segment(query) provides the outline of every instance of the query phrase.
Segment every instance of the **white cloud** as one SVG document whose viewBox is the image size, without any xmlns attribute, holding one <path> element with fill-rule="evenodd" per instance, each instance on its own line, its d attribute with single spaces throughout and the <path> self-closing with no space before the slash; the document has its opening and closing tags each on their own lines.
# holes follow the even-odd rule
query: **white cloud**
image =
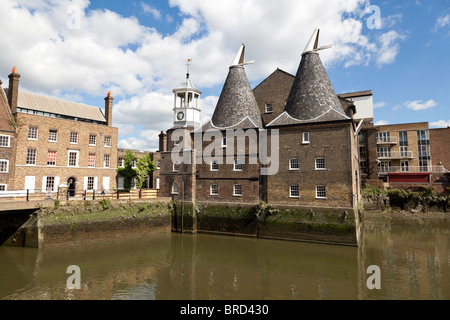
<svg viewBox="0 0 450 320">
<path fill-rule="evenodd" d="M 22 0 L 0 1 L 0 30 L 7 30 L 0 39 L 0 75 L 4 80 L 14 64 L 21 75 L 21 87 L 27 90 L 49 94 L 76 97 L 83 94 L 103 98 L 110 89 L 114 97 L 113 123 L 121 128 L 120 135 L 131 134 L 131 125 L 135 125 L 133 134 L 138 137 L 141 130 L 166 129 L 171 126 L 173 101 L 172 89 L 183 80 L 186 71 L 185 60 L 192 57 L 191 78 L 200 90 L 205 91 L 210 88 L 220 88 L 225 79 L 229 65 L 241 43 L 246 43 L 246 59 L 256 60 L 256 64 L 246 67 L 246 72 L 251 82 L 256 82 L 269 75 L 278 67 L 294 74 L 300 61 L 302 51 L 314 28 L 321 28 L 320 45 L 334 43 L 333 49 L 320 52 L 325 65 L 341 62 L 348 66 L 375 63 L 381 66 L 394 61 L 400 49 L 399 43 L 405 38 L 400 33 L 383 29 L 384 33 L 378 39 L 365 28 L 366 22 L 363 12 L 368 0 L 325 1 L 321 0 L 302 2 L 295 0 L 263 1 L 257 0 L 222 0 L 216 1 L 194 0 L 169 0 L 169 5 L 179 10 L 177 29 L 171 34 L 163 34 L 154 28 L 146 27 L 139 21 L 140 17 L 126 17 L 109 10 L 91 10 L 89 0 L 42 0 L 38 1 Z M 204 120 L 214 109 L 218 93 L 201 96 Z M 74 17 L 67 14 L 67 6 L 75 6 L 80 9 L 78 18 L 79 27 L 69 29 L 68 21 Z M 160 20 L 163 14 L 153 6 L 139 1 L 143 13 Z M 154 145 L 141 138 L 127 138 L 122 145 Z M 392 26 L 401 17 L 393 15 L 386 20 Z M 19 21 L 20 27 L 10 28 Z M 166 21 L 172 18 L 166 15 Z"/>
<path fill-rule="evenodd" d="M 373 106 L 374 109 L 382 108 L 387 104 L 384 102 L 376 102 L 378 103 L 374 103 Z"/>
<path fill-rule="evenodd" d="M 408 101 L 403 104 L 409 109 L 416 111 L 424 110 L 432 108 L 436 106 L 438 104 L 432 99 L 425 102 L 423 102 L 423 100 Z"/>
<path fill-rule="evenodd" d="M 160 11 L 157 9 L 148 4 L 144 3 L 141 3 L 142 10 L 146 13 L 147 13 L 153 16 L 155 19 L 160 20 L 162 16 Z"/>
<path fill-rule="evenodd" d="M 440 120 L 436 122 L 431 122 L 430 125 L 432 127 L 445 128 L 450 127 L 450 120 L 446 121 L 442 120 Z"/>
<path fill-rule="evenodd" d="M 392 30 L 378 36 L 378 40 L 379 48 L 376 54 L 376 61 L 378 66 L 383 66 L 381 65 L 393 63 L 400 50 L 400 41 L 406 40 L 406 36 L 399 33 L 396 31 Z"/>
<path fill-rule="evenodd" d="M 443 28 L 447 26 L 450 26 L 450 14 L 447 14 L 447 15 L 439 17 L 437 20 L 434 28 L 433 31 L 437 31 L 438 29 Z"/>
<path fill-rule="evenodd" d="M 388 121 L 384 120 L 378 120 L 380 121 L 376 121 L 374 124 L 375 126 L 388 125 L 389 123 Z"/>
</svg>

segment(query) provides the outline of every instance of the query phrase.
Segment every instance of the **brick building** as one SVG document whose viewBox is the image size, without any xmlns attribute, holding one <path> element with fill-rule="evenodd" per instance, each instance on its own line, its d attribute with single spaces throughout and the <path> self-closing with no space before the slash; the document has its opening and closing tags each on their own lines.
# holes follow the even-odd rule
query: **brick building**
<svg viewBox="0 0 450 320">
<path fill-rule="evenodd" d="M 138 159 L 146 155 L 150 155 L 151 159 L 155 164 L 156 168 L 151 174 L 146 177 L 144 188 L 159 189 L 159 183 L 160 153 L 156 152 L 137 150 L 121 148 L 118 148 L 117 155 L 118 159 L 118 163 L 117 167 L 124 167 L 124 158 L 127 151 L 129 151 L 135 155 Z M 120 190 L 124 189 L 124 177 L 117 175 L 117 188 Z M 132 177 L 131 185 L 131 189 L 136 189 L 136 179 Z M 133 163 L 133 167 L 136 167 L 136 163 Z"/>
<path fill-rule="evenodd" d="M 167 137 L 160 134 L 160 142 L 163 146 L 161 157 L 161 195 L 180 199 L 211 203 L 237 203 L 256 204 L 262 201 L 275 205 L 315 208 L 339 208 L 349 210 L 355 209 L 360 199 L 360 182 L 357 132 L 360 128 L 354 119 L 355 105 L 352 101 L 338 97 L 321 62 L 316 46 L 319 33 L 315 33 L 305 50 L 295 77 L 278 69 L 252 91 L 244 70 L 244 45 L 239 51 L 230 68 L 216 107 L 210 121 L 197 130 L 192 127 L 175 126 L 167 131 Z M 249 143 L 238 153 L 239 138 L 232 134 L 243 133 Z M 174 155 L 180 151 L 180 144 L 185 148 L 185 158 L 179 163 L 174 163 Z M 267 151 L 263 147 L 264 134 L 267 134 Z M 266 154 L 272 162 L 263 162 L 261 156 Z M 272 165 L 278 166 L 276 172 L 270 172 Z M 177 129 L 187 129 L 184 134 L 177 133 Z M 271 151 L 277 154 L 278 158 L 269 156 Z M 278 132 L 279 146 L 275 145 Z M 211 158 L 205 157 L 211 151 Z"/>
<path fill-rule="evenodd" d="M 112 108 L 113 98 L 109 92 L 105 100 L 105 112 L 100 108 L 40 95 L 19 90 L 19 80 L 20 76 L 14 68 L 10 78 L 9 89 L 4 89 L 16 124 L 14 190 L 39 190 L 57 192 L 60 184 L 67 184 L 70 195 L 87 190 L 109 190 L 116 187 L 116 174 L 118 129 L 112 126 Z"/>
<path fill-rule="evenodd" d="M 429 129 L 431 155 L 433 159 L 433 163 L 436 167 L 436 175 L 432 178 L 432 182 L 439 182 L 450 184 L 450 150 L 449 146 L 450 136 L 450 127 L 445 128 Z"/>
<path fill-rule="evenodd" d="M 15 157 L 15 135 L 16 129 L 14 125 L 14 119 L 8 103 L 7 97 L 1 86 L 2 84 L 0 80 L 0 192 L 10 190 L 14 190 Z"/>
</svg>

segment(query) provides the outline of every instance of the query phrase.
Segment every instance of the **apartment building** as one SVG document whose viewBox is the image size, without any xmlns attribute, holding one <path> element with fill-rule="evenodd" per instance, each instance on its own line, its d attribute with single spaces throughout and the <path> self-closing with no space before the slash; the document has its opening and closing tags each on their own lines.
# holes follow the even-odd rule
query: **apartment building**
<svg viewBox="0 0 450 320">
<path fill-rule="evenodd" d="M 15 68 L 9 76 L 10 80 L 9 87 L 5 91 L 11 111 L 16 123 L 14 190 L 46 191 L 57 192 L 60 185 L 68 187 L 69 195 L 74 195 L 78 192 L 108 190 L 116 188 L 116 175 L 118 128 L 112 127 L 112 110 L 113 98 L 109 92 L 105 98 L 105 106 L 104 111 L 100 108 L 19 90 L 19 80 L 20 76 Z"/>
</svg>

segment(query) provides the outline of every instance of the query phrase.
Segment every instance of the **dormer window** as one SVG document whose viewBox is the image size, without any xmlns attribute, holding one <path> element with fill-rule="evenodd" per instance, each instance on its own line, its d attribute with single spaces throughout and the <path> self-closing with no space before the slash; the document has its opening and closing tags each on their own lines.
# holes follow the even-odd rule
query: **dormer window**
<svg viewBox="0 0 450 320">
<path fill-rule="evenodd" d="M 265 113 L 272 113 L 273 111 L 273 104 L 271 103 L 266 103 L 265 106 Z"/>
</svg>

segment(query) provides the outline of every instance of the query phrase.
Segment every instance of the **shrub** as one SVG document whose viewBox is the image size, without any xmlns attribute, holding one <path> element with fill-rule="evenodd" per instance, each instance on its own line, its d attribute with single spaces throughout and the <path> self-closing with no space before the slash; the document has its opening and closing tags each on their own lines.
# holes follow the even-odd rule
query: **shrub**
<svg viewBox="0 0 450 320">
<path fill-rule="evenodd" d="M 103 210 L 106 210 L 110 208 L 111 206 L 111 201 L 108 199 L 103 199 L 99 201 L 99 203 Z"/>
</svg>

